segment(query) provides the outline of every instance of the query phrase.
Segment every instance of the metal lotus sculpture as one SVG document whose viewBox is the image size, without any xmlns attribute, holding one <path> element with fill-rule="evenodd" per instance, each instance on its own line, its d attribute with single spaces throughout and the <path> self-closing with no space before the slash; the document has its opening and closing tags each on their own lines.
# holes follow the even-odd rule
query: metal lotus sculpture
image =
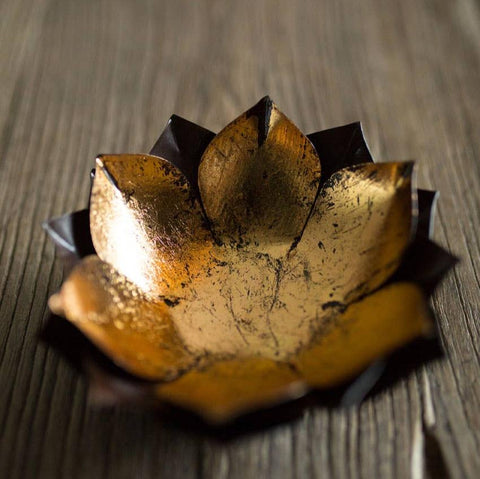
<svg viewBox="0 0 480 479">
<path fill-rule="evenodd" d="M 312 390 L 330 390 L 350 384 L 373 365 L 413 341 L 433 341 L 436 328 L 426 298 L 455 259 L 428 239 L 434 194 L 414 188 L 412 162 L 373 163 L 358 123 L 305 136 L 267 97 L 216 134 L 174 116 L 150 154 L 103 155 L 97 158 L 88 210 L 47 222 L 46 226 L 72 268 L 58 293 L 49 298 L 51 311 L 63 317 L 123 373 L 121 384 L 134 384 L 131 389 L 104 380 L 115 374 L 106 372 L 92 360 L 83 363 L 100 397 L 108 388 L 110 400 L 131 400 L 157 404 L 169 403 L 194 412 L 210 423 L 225 423 L 247 413 L 300 397 Z"/>
</svg>

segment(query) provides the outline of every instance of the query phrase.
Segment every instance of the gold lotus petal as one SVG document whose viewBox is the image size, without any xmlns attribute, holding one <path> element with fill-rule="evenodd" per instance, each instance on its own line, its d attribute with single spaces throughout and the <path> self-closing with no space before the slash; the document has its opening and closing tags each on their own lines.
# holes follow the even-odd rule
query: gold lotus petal
<svg viewBox="0 0 480 479">
<path fill-rule="evenodd" d="M 267 252 L 277 257 L 286 253 L 295 239 L 301 232 L 315 199 L 320 179 L 320 161 L 314 147 L 307 138 L 267 97 L 224 128 L 211 142 L 204 152 L 199 168 L 198 181 L 204 207 L 218 239 L 224 242 Z"/>
<path fill-rule="evenodd" d="M 90 339 L 93 343 L 116 363 L 127 371 L 140 377 L 148 379 L 172 379 L 194 361 L 179 338 L 168 314 L 168 307 L 162 303 L 153 303 L 133 284 L 111 266 L 102 261 L 96 256 L 89 256 L 76 266 L 68 278 L 63 284 L 60 292 L 50 298 L 49 305 L 53 312 L 63 315 Z"/>
<path fill-rule="evenodd" d="M 287 304 L 294 298 L 300 296 L 311 298 L 309 309 L 310 315 L 317 315 L 318 311 L 338 303 L 347 304 L 377 288 L 387 280 L 396 270 L 411 239 L 412 225 L 412 162 L 398 163 L 364 164 L 346 168 L 334 174 L 321 190 L 299 245 L 291 255 L 288 278 L 284 282 L 280 294 L 285 295 Z"/>
<path fill-rule="evenodd" d="M 345 312 L 333 320 L 320 331 L 310 346 L 299 353 L 295 363 L 300 373 L 311 386 L 319 388 L 334 387 L 354 377 L 374 361 L 385 356 L 413 339 L 431 332 L 433 325 L 424 296 L 419 287 L 411 283 L 394 283 L 347 307 Z"/>
<path fill-rule="evenodd" d="M 248 358 L 227 360 L 215 363 L 203 369 L 191 371 L 174 381 L 157 387 L 156 393 L 159 398 L 196 412 L 212 423 L 220 423 L 232 419 L 241 414 L 298 397 L 305 392 L 305 386 L 293 369 L 288 364 L 273 361 L 263 358 Z"/>
<path fill-rule="evenodd" d="M 184 175 L 166 160 L 150 155 L 108 155 L 97 158 L 98 166 L 91 195 L 90 222 L 93 244 L 98 255 L 146 292 L 161 297 L 174 297 L 180 294 L 183 286 L 202 268 L 211 244 L 210 232 L 204 227 L 201 209 Z"/>
</svg>

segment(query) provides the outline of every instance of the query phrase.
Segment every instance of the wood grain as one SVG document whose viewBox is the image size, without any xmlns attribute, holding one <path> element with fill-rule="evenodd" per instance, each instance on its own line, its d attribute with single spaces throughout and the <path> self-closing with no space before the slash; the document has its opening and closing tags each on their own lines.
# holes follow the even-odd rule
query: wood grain
<svg viewBox="0 0 480 479">
<path fill-rule="evenodd" d="M 479 312 L 480 262 L 480 5 L 475 0 L 333 1 L 223 1 L 5 0 L 0 3 L 0 287 L 0 477 L 13 478 L 178 478 L 303 478 L 308 477 L 365 478 L 480 477 L 480 333 Z M 85 406 L 85 382 L 36 337 L 47 316 L 46 298 L 60 286 L 62 271 L 40 225 L 43 219 L 83 206 L 89 190 L 88 174 L 97 153 L 147 152 L 173 111 L 216 131 L 267 93 L 306 132 L 361 120 L 372 151 L 378 160 L 418 160 L 418 185 L 441 190 L 436 239 L 463 259 L 461 264 L 448 278 L 432 299 L 448 358 L 423 368 L 360 407 L 341 411 L 318 408 L 307 411 L 301 419 L 224 443 L 165 425 L 151 413 L 122 410 L 93 410 Z"/>
</svg>

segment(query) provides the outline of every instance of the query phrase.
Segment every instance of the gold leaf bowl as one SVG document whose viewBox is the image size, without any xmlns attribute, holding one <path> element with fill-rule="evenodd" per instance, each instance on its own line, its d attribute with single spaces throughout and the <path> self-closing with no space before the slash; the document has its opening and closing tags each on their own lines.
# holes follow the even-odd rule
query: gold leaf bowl
<svg viewBox="0 0 480 479">
<path fill-rule="evenodd" d="M 174 115 L 150 154 L 104 155 L 97 157 L 88 210 L 52 220 L 45 225 L 72 269 L 59 292 L 49 299 L 50 310 L 65 319 L 124 374 L 115 378 L 96 362 L 81 354 L 96 400 L 114 402 L 127 401 L 175 405 L 195 413 L 211 424 L 223 424 L 245 414 L 297 398 L 312 390 L 334 390 L 349 383 L 408 343 L 435 337 L 435 324 L 425 298 L 455 259 L 429 240 L 431 212 L 435 194 L 415 189 L 412 162 L 373 163 L 358 123 L 305 136 L 267 96 L 216 135 Z"/>
</svg>

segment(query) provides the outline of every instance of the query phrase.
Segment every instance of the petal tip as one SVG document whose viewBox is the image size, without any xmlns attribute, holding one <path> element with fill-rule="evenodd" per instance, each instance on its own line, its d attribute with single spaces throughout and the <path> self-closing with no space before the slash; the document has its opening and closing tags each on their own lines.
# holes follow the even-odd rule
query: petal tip
<svg viewBox="0 0 480 479">
<path fill-rule="evenodd" d="M 99 154 L 101 155 L 97 155 L 97 157 L 95 159 L 95 163 L 97 167 L 103 168 L 104 167 L 104 163 L 103 160 L 105 156 L 104 154 Z"/>
<path fill-rule="evenodd" d="M 111 184 L 112 185 L 118 190 L 120 190 L 117 180 L 115 178 L 105 162 L 102 158 L 98 157 L 97 158 L 97 165 Z"/>
<path fill-rule="evenodd" d="M 415 162 L 410 160 L 409 161 L 403 162 L 401 169 L 401 175 L 405 177 L 411 177 L 415 170 Z"/>
<path fill-rule="evenodd" d="M 64 314 L 64 308 L 63 299 L 61 293 L 56 293 L 51 296 L 48 300 L 48 305 L 51 311 L 55 314 L 60 315 L 60 316 Z"/>
<path fill-rule="evenodd" d="M 259 147 L 264 143 L 268 135 L 270 127 L 270 123 L 272 111 L 279 111 L 275 104 L 269 96 L 265 96 L 245 113 L 245 116 L 248 118 L 252 116 L 256 116 L 258 120 L 258 143 Z"/>
</svg>

